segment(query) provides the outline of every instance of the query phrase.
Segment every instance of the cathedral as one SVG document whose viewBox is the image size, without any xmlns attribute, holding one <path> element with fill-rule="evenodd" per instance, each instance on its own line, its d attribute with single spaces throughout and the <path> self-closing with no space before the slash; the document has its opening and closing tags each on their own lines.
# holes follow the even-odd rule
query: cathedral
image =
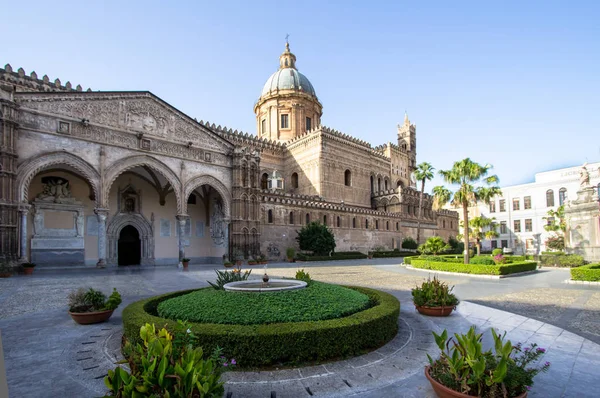
<svg viewBox="0 0 600 398">
<path fill-rule="evenodd" d="M 405 116 L 394 141 L 375 146 L 322 125 L 323 107 L 309 79 L 296 68 L 296 59 L 287 42 L 276 72 L 268 78 L 254 107 L 257 134 L 250 134 L 191 118 L 148 91 L 94 91 L 45 77 L 6 65 L 0 72 L 0 250 L 3 257 L 44 266 L 103 266 L 176 264 L 181 258 L 189 258 L 192 264 L 219 263 L 228 258 L 243 256 L 247 259 L 264 253 L 270 260 L 283 260 L 287 247 L 297 248 L 296 231 L 313 220 L 327 225 L 335 235 L 337 251 L 363 251 L 399 248 L 404 237 L 415 237 L 419 222 L 423 239 L 436 235 L 446 239 L 459 233 L 457 212 L 432 209 L 432 196 L 424 195 L 422 217 L 418 219 L 419 193 L 411 176 L 416 166 L 416 126 Z"/>
</svg>

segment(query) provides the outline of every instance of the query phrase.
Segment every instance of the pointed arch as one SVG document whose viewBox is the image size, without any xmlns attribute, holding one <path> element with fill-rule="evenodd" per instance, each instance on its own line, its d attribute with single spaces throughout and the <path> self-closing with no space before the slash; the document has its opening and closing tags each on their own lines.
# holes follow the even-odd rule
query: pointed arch
<svg viewBox="0 0 600 398">
<path fill-rule="evenodd" d="M 69 166 L 78 171 L 85 180 L 91 185 L 96 199 L 97 204 L 100 200 L 100 174 L 95 168 L 82 158 L 68 152 L 52 152 L 28 159 L 18 166 L 16 182 L 17 196 L 19 202 L 27 202 L 29 195 L 29 187 L 33 178 L 39 173 L 53 166 L 64 165 Z"/>
<path fill-rule="evenodd" d="M 127 226 L 132 226 L 139 232 L 141 244 L 141 265 L 155 265 L 154 248 L 155 248 L 154 235 L 152 223 L 141 214 L 137 213 L 120 213 L 111 218 L 107 225 L 107 235 L 108 247 L 107 260 L 110 265 L 116 265 L 118 261 L 118 240 L 122 229 Z"/>
<path fill-rule="evenodd" d="M 219 193 L 223 202 L 223 212 L 226 219 L 231 219 L 230 209 L 231 205 L 231 194 L 229 190 L 221 181 L 214 177 L 210 175 L 201 175 L 193 178 L 186 182 L 183 191 L 184 198 L 188 199 L 187 198 L 194 190 L 203 185 L 209 185 Z"/>
<path fill-rule="evenodd" d="M 111 186 L 118 177 L 126 171 L 139 166 L 147 166 L 161 173 L 164 178 L 170 183 L 176 198 L 177 204 L 177 210 L 178 214 L 185 214 L 185 207 L 181 195 L 181 183 L 175 172 L 162 162 L 155 158 L 147 155 L 138 155 L 121 159 L 116 162 L 107 168 L 105 175 L 105 184 L 103 188 L 102 200 L 101 204 L 108 208 L 109 197 Z"/>
</svg>

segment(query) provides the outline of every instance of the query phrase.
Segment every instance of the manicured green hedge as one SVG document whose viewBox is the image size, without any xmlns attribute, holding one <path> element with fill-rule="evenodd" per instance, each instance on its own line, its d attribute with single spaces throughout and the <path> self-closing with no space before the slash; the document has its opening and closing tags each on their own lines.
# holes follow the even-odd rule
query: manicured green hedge
<svg viewBox="0 0 600 398">
<path fill-rule="evenodd" d="M 570 271 L 572 280 L 585 281 L 596 282 L 600 282 L 600 262 L 595 264 L 591 264 L 582 266 L 576 268 L 572 268 Z"/>
<path fill-rule="evenodd" d="M 537 262 L 524 262 L 499 265 L 490 265 L 468 264 L 456 263 L 438 262 L 420 259 L 421 258 L 411 258 L 411 265 L 416 268 L 427 269 L 437 271 L 441 271 L 472 274 L 495 275 L 505 275 L 527 271 L 534 271 L 537 267 Z"/>
<path fill-rule="evenodd" d="M 540 262 L 542 266 L 558 267 L 577 267 L 585 265 L 585 261 L 583 257 L 579 255 L 569 254 L 570 255 L 560 254 L 545 254 L 540 257 Z"/>
<path fill-rule="evenodd" d="M 283 323 L 264 325 L 226 325 L 193 323 L 191 328 L 206 353 L 211 353 L 216 346 L 224 347 L 226 357 L 235 358 L 239 365 L 243 367 L 265 366 L 282 363 L 289 364 L 359 355 L 366 350 L 379 347 L 391 340 L 397 333 L 400 303 L 394 296 L 377 290 L 359 287 L 347 286 L 367 295 L 374 305 L 368 309 L 343 318 L 320 321 Z M 153 323 L 174 330 L 177 322 L 157 316 L 157 308 L 160 303 L 168 299 L 191 293 L 193 289 L 154 297 L 133 303 L 123 310 L 124 336 L 135 342 L 139 341 L 139 328 L 146 323 Z"/>
<path fill-rule="evenodd" d="M 336 252 L 329 256 L 325 256 L 309 255 L 300 253 L 296 255 L 296 259 L 300 261 L 326 261 L 337 260 L 360 259 L 366 259 L 367 255 L 361 252 Z"/>
<path fill-rule="evenodd" d="M 252 292 L 229 292 L 224 290 L 206 289 L 201 289 L 185 295 L 163 301 L 158 307 L 158 316 L 175 320 L 180 319 L 185 319 L 193 322 L 243 325 L 309 321 L 314 321 L 339 318 L 367 309 L 371 303 L 368 296 L 355 290 L 337 285 L 313 281 L 306 288 L 289 291 L 281 291 L 257 294 Z"/>
<path fill-rule="evenodd" d="M 384 258 L 403 257 L 418 256 L 418 253 L 407 251 L 375 251 L 371 253 L 374 259 L 375 258 Z"/>
</svg>

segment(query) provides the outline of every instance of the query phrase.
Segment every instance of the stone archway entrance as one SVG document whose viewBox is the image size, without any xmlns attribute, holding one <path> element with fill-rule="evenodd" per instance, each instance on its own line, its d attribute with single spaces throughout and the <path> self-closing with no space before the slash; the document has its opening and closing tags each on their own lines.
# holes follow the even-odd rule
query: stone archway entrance
<svg viewBox="0 0 600 398">
<path fill-rule="evenodd" d="M 127 225 L 120 231 L 118 242 L 118 257 L 117 261 L 119 266 L 138 265 L 141 263 L 141 244 L 140 235 L 137 229 L 131 225 Z"/>
<path fill-rule="evenodd" d="M 144 216 L 138 213 L 129 214 L 125 213 L 119 213 L 110 219 L 107 227 L 108 251 L 107 261 L 111 265 L 129 265 L 133 264 L 148 265 L 155 265 L 154 249 L 155 245 L 154 238 L 154 233 L 151 221 L 147 220 Z M 122 254 L 127 258 L 129 250 L 137 252 L 137 262 L 128 264 L 121 264 Z M 124 239 L 125 249 L 122 248 L 122 239 Z M 137 240 L 134 238 L 137 232 Z M 133 247 L 134 244 L 139 246 Z M 131 229 L 135 230 L 135 234 L 132 230 Z"/>
</svg>

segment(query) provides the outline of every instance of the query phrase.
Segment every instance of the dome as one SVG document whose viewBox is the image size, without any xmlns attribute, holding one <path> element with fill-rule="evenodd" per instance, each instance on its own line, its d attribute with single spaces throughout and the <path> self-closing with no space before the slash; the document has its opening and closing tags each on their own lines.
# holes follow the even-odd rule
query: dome
<svg viewBox="0 0 600 398">
<path fill-rule="evenodd" d="M 304 92 L 316 97 L 316 94 L 314 89 L 307 77 L 293 68 L 283 68 L 272 74 L 265 84 L 262 90 L 261 97 L 267 95 L 272 91 L 283 90 L 294 90 Z"/>
</svg>

